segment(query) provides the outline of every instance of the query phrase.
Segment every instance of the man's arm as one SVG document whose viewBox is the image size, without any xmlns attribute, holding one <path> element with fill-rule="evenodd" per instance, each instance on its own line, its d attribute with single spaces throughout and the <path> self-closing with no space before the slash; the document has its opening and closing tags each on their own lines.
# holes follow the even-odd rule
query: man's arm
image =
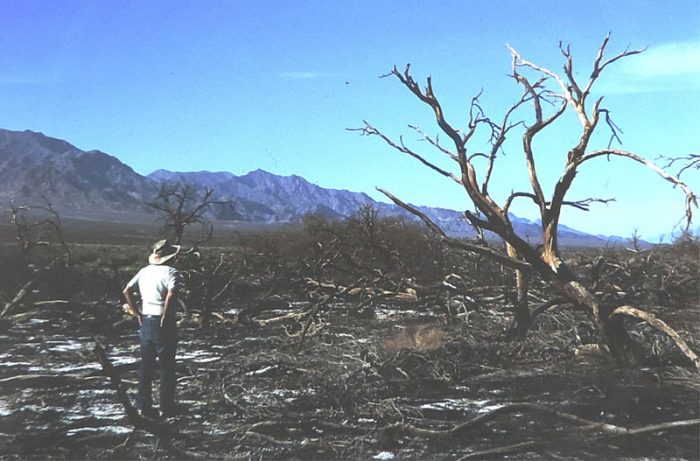
<svg viewBox="0 0 700 461">
<path fill-rule="evenodd" d="M 124 296 L 127 302 L 129 309 L 134 313 L 138 320 L 140 325 L 142 322 L 142 316 L 140 311 L 134 307 L 133 299 L 132 294 L 132 288 L 128 285 L 123 291 Z"/>
<path fill-rule="evenodd" d="M 165 321 L 168 310 L 174 298 L 174 294 L 175 294 L 173 290 L 168 290 L 164 303 L 164 307 L 163 312 L 160 323 L 161 327 L 164 325 L 164 321 Z"/>
<path fill-rule="evenodd" d="M 180 285 L 181 281 L 180 274 L 176 269 L 172 268 L 171 267 L 168 273 L 167 287 L 168 291 L 165 298 L 164 303 L 163 313 L 161 319 L 161 327 L 163 326 L 166 316 L 180 289 Z"/>
</svg>

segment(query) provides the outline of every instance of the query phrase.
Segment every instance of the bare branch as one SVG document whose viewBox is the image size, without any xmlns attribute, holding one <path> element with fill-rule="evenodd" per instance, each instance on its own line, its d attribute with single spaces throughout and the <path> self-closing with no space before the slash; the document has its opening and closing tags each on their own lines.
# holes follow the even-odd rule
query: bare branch
<svg viewBox="0 0 700 461">
<path fill-rule="evenodd" d="M 507 46 L 513 57 L 513 68 L 522 67 L 528 67 L 536 71 L 553 78 L 558 84 L 563 91 L 562 96 L 575 107 L 578 105 L 564 80 L 557 74 L 548 69 L 526 60 L 513 48 L 508 43 Z M 582 124 L 587 125 L 588 121 L 585 113 L 582 113 L 577 109 L 580 119 L 581 117 Z"/>
<path fill-rule="evenodd" d="M 402 201 L 390 193 L 380 188 L 376 189 L 386 196 L 397 205 L 416 216 L 424 222 L 428 228 L 438 235 L 444 241 L 449 245 L 456 248 L 489 256 L 496 261 L 508 267 L 515 269 L 526 271 L 532 271 L 532 266 L 526 262 L 511 258 L 490 248 L 484 246 L 472 244 L 464 240 L 460 240 L 449 237 L 441 228 L 422 212 L 416 208 Z"/>
<path fill-rule="evenodd" d="M 565 59 L 565 64 L 563 67 L 569 81 L 569 89 L 573 94 L 575 100 L 579 101 L 583 101 L 584 99 L 582 92 L 578 84 L 575 79 L 573 69 L 573 58 L 571 53 L 571 49 L 570 45 L 564 47 L 561 41 L 559 44 L 560 50 Z"/>
<path fill-rule="evenodd" d="M 464 212 L 465 217 L 468 221 L 475 229 L 480 229 L 483 233 L 483 230 L 493 230 L 492 227 L 488 221 L 483 219 L 479 216 L 473 213 L 468 210 Z"/>
<path fill-rule="evenodd" d="M 513 192 L 507 199 L 504 206 L 504 211 L 508 212 L 515 198 L 530 198 L 536 205 L 540 206 L 539 199 L 535 194 L 524 192 Z"/>
<path fill-rule="evenodd" d="M 589 211 L 590 207 L 590 204 L 595 203 L 607 204 L 616 200 L 613 198 L 606 199 L 598 198 L 587 198 L 576 201 L 565 201 L 561 203 L 564 205 L 573 207 L 585 211 Z M 507 213 L 515 198 L 529 198 L 536 204 L 538 204 L 537 198 L 534 194 L 525 192 L 513 192 L 508 198 L 504 207 L 504 209 Z M 546 202 L 545 205 L 549 206 L 551 202 Z"/>
<path fill-rule="evenodd" d="M 601 156 L 617 156 L 630 159 L 646 166 L 667 181 L 680 188 L 685 193 L 685 216 L 686 224 L 685 229 L 688 230 L 692 222 L 693 214 L 693 209 L 698 207 L 697 199 L 696 195 L 685 182 L 681 181 L 678 177 L 674 177 L 658 166 L 652 161 L 631 152 L 611 149 L 599 150 L 587 153 L 576 162 L 567 166 L 567 170 L 575 169 L 580 165 L 585 162 Z"/>
<path fill-rule="evenodd" d="M 684 355 L 691 361 L 697 370 L 700 370 L 700 358 L 688 345 L 673 328 L 652 314 L 629 306 L 622 306 L 615 309 L 611 315 L 626 315 L 641 319 L 645 321 L 670 337 L 679 348 Z"/>
<path fill-rule="evenodd" d="M 477 158 L 485 158 L 490 160 L 491 157 L 488 155 L 482 152 L 477 152 L 475 153 L 470 155 L 468 158 L 470 162 L 474 159 Z"/>
<path fill-rule="evenodd" d="M 413 125 L 409 125 L 409 127 L 417 132 L 421 135 L 423 140 L 427 141 L 429 143 L 441 152 L 445 154 L 458 163 L 458 157 L 451 152 L 447 149 L 440 145 L 437 137 L 434 139 L 427 135 L 418 127 Z"/>
<path fill-rule="evenodd" d="M 646 50 L 646 47 L 641 49 L 630 50 L 627 48 L 622 52 L 604 62 L 602 62 L 605 50 L 610 38 L 610 34 L 608 33 L 599 48 L 597 56 L 594 62 L 594 67 L 587 85 L 584 91 L 584 96 L 589 94 L 592 86 L 598 78 L 603 70 L 609 65 L 623 58 L 641 53 Z"/>
<path fill-rule="evenodd" d="M 488 157 L 489 161 L 484 179 L 482 183 L 481 190 L 483 194 L 488 194 L 488 187 L 492 174 L 497 154 L 502 147 L 510 130 L 524 123 L 523 122 L 509 123 L 510 117 L 518 108 L 531 99 L 531 95 L 527 94 L 524 94 L 519 101 L 512 105 L 504 116 L 500 126 L 496 126 L 492 125 L 492 146 Z"/>
<path fill-rule="evenodd" d="M 536 90 L 541 86 L 544 81 L 544 77 L 533 84 L 525 77 L 517 72 L 518 63 L 518 58 L 516 53 L 511 49 L 513 56 L 512 71 L 513 69 L 513 76 L 525 89 L 525 94 L 533 101 L 535 113 L 535 123 L 531 126 L 527 128 L 523 136 L 523 151 L 525 155 L 530 181 L 534 193 L 537 198 L 535 202 L 540 208 L 540 214 L 543 221 L 544 221 L 546 211 L 544 194 L 537 173 L 532 145 L 532 141 L 536 134 L 553 122 L 563 114 L 567 106 L 567 99 L 562 97 L 563 101 L 560 107 L 552 116 L 545 120 L 543 115 L 542 104 L 542 95 Z"/>
<path fill-rule="evenodd" d="M 605 113 L 605 119 L 606 123 L 611 131 L 611 137 L 608 143 L 608 148 L 612 147 L 612 142 L 616 140 L 619 145 L 623 144 L 620 138 L 618 133 L 622 134 L 623 132 L 614 122 L 611 117 L 609 111 L 606 109 L 600 109 L 598 113 Z"/>
<path fill-rule="evenodd" d="M 410 74 L 410 64 L 407 64 L 402 74 L 395 65 L 390 74 L 395 76 L 412 92 L 422 101 L 430 106 L 433 110 L 438 124 L 443 131 L 453 140 L 458 152 L 463 152 L 467 141 L 473 132 L 468 133 L 463 137 L 459 135 L 458 131 L 448 124 L 445 119 L 442 107 L 436 98 L 433 91 L 431 77 L 427 77 L 426 90 L 422 90 Z"/>
<path fill-rule="evenodd" d="M 598 203 L 607 204 L 616 201 L 614 198 L 603 199 L 601 198 L 588 198 L 583 200 L 573 201 L 564 201 L 562 205 L 574 207 L 583 211 L 589 211 L 591 203 Z"/>
<path fill-rule="evenodd" d="M 416 159 L 421 163 L 441 175 L 451 179 L 462 186 L 462 180 L 452 173 L 439 167 L 426 159 L 421 155 L 406 147 L 401 137 L 400 144 L 396 143 L 380 131 L 364 120 L 365 127 L 360 129 L 353 129 L 350 131 L 361 131 L 362 135 L 371 136 L 378 136 L 393 148 L 400 152 L 408 155 Z"/>
<path fill-rule="evenodd" d="M 662 168 L 666 169 L 670 168 L 677 162 L 682 162 L 686 164 L 680 168 L 680 169 L 676 175 L 676 178 L 680 178 L 682 174 L 689 170 L 695 169 L 696 170 L 700 170 L 700 154 L 691 154 L 686 156 L 667 158 L 668 162 Z"/>
</svg>

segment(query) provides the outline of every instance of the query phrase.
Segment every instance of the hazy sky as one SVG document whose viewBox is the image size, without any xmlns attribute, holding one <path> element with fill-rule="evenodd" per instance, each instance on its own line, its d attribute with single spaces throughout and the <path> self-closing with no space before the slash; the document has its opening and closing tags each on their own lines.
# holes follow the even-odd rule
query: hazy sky
<svg viewBox="0 0 700 461">
<path fill-rule="evenodd" d="M 602 38 L 611 31 L 610 56 L 627 48 L 647 48 L 647 52 L 611 66 L 597 87 L 622 132 L 623 148 L 654 159 L 661 155 L 686 155 L 700 152 L 700 8 L 699 0 L 639 1 L 354 1 L 350 0 L 140 1 L 0 0 L 0 128 L 19 130 L 29 129 L 67 140 L 83 150 L 98 149 L 117 157 L 144 175 L 158 168 L 182 171 L 209 170 L 241 174 L 259 168 L 281 175 L 297 174 L 321 186 L 367 192 L 377 199 L 376 185 L 414 203 L 462 210 L 468 203 L 459 187 L 389 148 L 377 138 L 363 137 L 345 128 L 360 127 L 365 119 L 394 137 L 404 134 L 407 142 L 418 137 L 407 126 L 414 123 L 431 135 L 439 133 L 429 111 L 393 78 L 378 78 L 393 67 L 410 63 L 417 80 L 432 74 L 434 88 L 454 126 L 465 127 L 469 99 L 483 89 L 482 107 L 497 120 L 522 91 L 509 76 L 511 60 L 507 42 L 526 58 L 558 71 L 562 68 L 558 41 L 571 44 L 578 76 L 585 79 Z M 563 223 L 587 232 L 629 236 L 636 227 L 646 238 L 671 230 L 683 213 L 682 194 L 636 163 L 603 159 L 583 167 L 568 198 L 615 197 L 618 202 L 594 207 L 590 213 L 567 210 Z M 570 116 L 535 147 L 547 194 L 560 174 L 567 150 L 577 140 L 576 119 Z M 519 133 L 506 149 L 491 186 L 496 199 L 527 188 Z M 521 217 L 537 218 L 531 204 L 523 202 L 512 210 Z M 605 147 L 608 137 L 605 131 L 592 147 Z M 432 158 L 441 158 L 424 145 L 416 145 Z M 685 178 L 700 190 L 698 174 Z M 485 144 L 472 146 L 472 151 L 485 150 Z"/>
</svg>

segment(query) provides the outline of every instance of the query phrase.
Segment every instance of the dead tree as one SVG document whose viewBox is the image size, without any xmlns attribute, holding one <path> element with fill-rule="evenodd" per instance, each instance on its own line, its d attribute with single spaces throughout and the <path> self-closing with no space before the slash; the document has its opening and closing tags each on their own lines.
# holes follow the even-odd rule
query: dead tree
<svg viewBox="0 0 700 461">
<path fill-rule="evenodd" d="M 72 263 L 70 248 L 64 237 L 61 219 L 59 214 L 48 199 L 42 195 L 44 205 L 22 205 L 10 204 L 10 222 L 15 228 L 17 242 L 22 262 L 17 275 L 24 279 L 24 272 L 30 279 L 22 281 L 21 287 L 13 298 L 5 304 L 0 314 L 0 318 L 7 316 L 28 300 L 35 291 L 52 271 L 61 268 L 70 268 Z M 36 265 L 30 264 L 30 252 L 35 248 L 41 248 L 48 249 L 47 253 L 39 260 L 45 260 L 40 264 Z M 52 246 L 57 243 L 61 249 L 58 255 L 52 252 Z M 48 263 L 45 259 L 48 255 L 52 258 Z"/>
<path fill-rule="evenodd" d="M 165 221 L 165 230 L 172 233 L 174 244 L 180 244 L 186 228 L 192 224 L 205 223 L 204 213 L 209 206 L 220 205 L 234 206 L 234 201 L 217 201 L 212 198 L 215 189 L 205 188 L 202 194 L 198 195 L 196 190 L 193 186 L 181 183 L 173 184 L 162 184 L 155 198 L 150 202 L 146 202 L 146 205 L 160 213 Z"/>
<path fill-rule="evenodd" d="M 65 257 L 66 266 L 70 264 L 71 258 L 70 249 L 64 237 L 62 223 L 59 213 L 54 209 L 53 205 L 46 197 L 42 196 L 44 205 L 17 205 L 12 203 L 10 207 L 10 222 L 15 228 L 17 242 L 21 256 L 26 257 L 33 248 L 50 246 L 53 241 L 61 246 Z"/>
<path fill-rule="evenodd" d="M 423 165 L 460 185 L 474 204 L 475 211 L 465 211 L 465 217 L 482 236 L 485 230 L 492 232 L 505 242 L 506 252 L 488 246 L 480 239 L 475 242 L 451 238 L 434 222 L 419 210 L 386 191 L 379 189 L 395 203 L 415 215 L 452 247 L 489 256 L 504 265 L 515 270 L 518 286 L 516 317 L 526 327 L 532 317 L 527 302 L 527 276 L 537 275 L 555 288 L 574 304 L 587 308 L 596 324 L 600 337 L 621 364 L 634 364 L 639 360 L 638 351 L 626 330 L 621 314 L 642 318 L 637 311 L 624 306 L 619 309 L 606 307 L 584 286 L 562 259 L 558 242 L 558 227 L 562 209 L 565 205 L 587 210 L 590 204 L 601 199 L 567 200 L 567 194 L 582 165 L 596 159 L 614 156 L 634 161 L 650 168 L 685 194 L 687 226 L 691 222 L 693 207 L 697 207 L 696 196 L 686 184 L 645 158 L 631 152 L 609 147 L 591 150 L 590 143 L 592 135 L 604 123 L 612 130 L 612 139 L 619 141 L 618 130 L 601 104 L 602 97 L 590 102 L 592 88 L 607 67 L 619 60 L 638 53 L 643 50 L 626 50 L 610 58 L 604 58 L 609 36 L 600 45 L 588 82 L 579 82 L 574 71 L 573 58 L 569 47 L 559 46 L 564 59 L 563 76 L 525 59 L 515 50 L 509 47 L 512 57 L 512 77 L 523 89 L 522 96 L 506 112 L 499 122 L 485 116 L 477 97 L 472 98 L 466 130 L 459 130 L 447 120 L 429 77 L 424 88 L 412 77 L 409 64 L 402 72 L 395 66 L 387 76 L 393 76 L 433 111 L 438 126 L 448 137 L 451 147 L 443 146 L 437 138 L 425 135 L 420 129 L 413 127 L 424 141 L 456 163 L 459 173 L 445 169 L 404 143 L 402 139 L 396 142 L 367 122 L 361 130 L 363 135 L 378 136 L 395 149 L 418 160 Z M 567 150 L 565 166 L 561 176 L 554 186 L 552 197 L 546 197 L 536 169 L 534 139 L 568 111 L 573 111 L 580 122 L 580 136 L 578 142 Z M 508 134 L 522 126 L 522 149 L 532 190 L 514 192 L 500 204 L 490 195 L 489 184 Z M 509 216 L 509 208 L 515 199 L 531 200 L 538 209 L 541 221 L 542 247 L 536 247 L 516 232 Z M 476 135 L 483 130 L 490 136 L 490 146 L 485 154 L 471 148 Z M 529 123 L 512 121 L 513 115 L 527 105 L 532 106 L 532 119 Z M 699 369 L 700 360 L 679 337 L 673 339 Z M 646 314 L 644 320 L 649 321 L 650 315 Z"/>
</svg>

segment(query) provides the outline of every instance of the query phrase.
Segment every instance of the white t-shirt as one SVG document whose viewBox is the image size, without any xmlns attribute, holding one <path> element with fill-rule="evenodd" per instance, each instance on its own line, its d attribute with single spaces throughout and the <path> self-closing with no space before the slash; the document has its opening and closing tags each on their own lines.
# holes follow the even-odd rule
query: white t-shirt
<svg viewBox="0 0 700 461">
<path fill-rule="evenodd" d="M 143 268 L 128 282 L 127 287 L 132 288 L 138 284 L 138 288 L 140 292 L 142 301 L 142 315 L 163 315 L 164 304 L 168 291 L 172 291 L 176 294 L 179 289 L 180 279 L 179 271 L 169 266 L 163 265 L 150 265 Z"/>
</svg>

